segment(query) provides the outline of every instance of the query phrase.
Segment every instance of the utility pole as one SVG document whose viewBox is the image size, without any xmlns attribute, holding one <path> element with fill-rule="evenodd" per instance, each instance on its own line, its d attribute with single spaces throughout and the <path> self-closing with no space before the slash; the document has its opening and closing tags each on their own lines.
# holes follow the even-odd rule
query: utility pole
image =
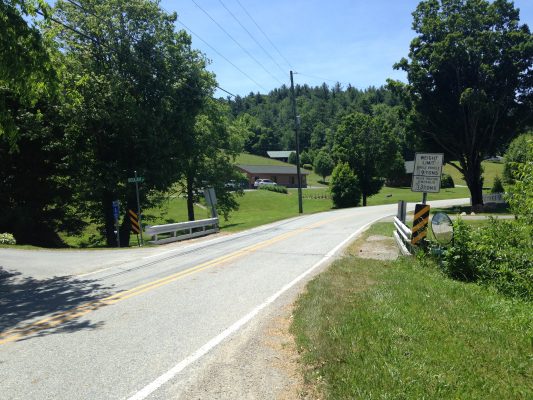
<svg viewBox="0 0 533 400">
<path fill-rule="evenodd" d="M 298 187 L 298 194 L 299 214 L 303 214 L 302 195 L 301 179 L 300 166 L 300 160 L 299 137 L 299 119 L 296 113 L 296 101 L 294 92 L 293 71 L 290 71 L 291 91 L 292 109 L 294 118 L 295 128 L 296 150 L 297 175 Z"/>
</svg>

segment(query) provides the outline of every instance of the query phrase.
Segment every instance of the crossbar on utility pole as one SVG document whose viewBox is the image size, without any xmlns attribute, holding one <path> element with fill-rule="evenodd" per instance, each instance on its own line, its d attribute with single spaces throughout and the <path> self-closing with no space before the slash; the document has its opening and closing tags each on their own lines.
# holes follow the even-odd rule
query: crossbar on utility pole
<svg viewBox="0 0 533 400">
<path fill-rule="evenodd" d="M 296 151 L 297 176 L 298 186 L 298 195 L 299 213 L 301 214 L 303 213 L 302 194 L 301 175 L 300 168 L 300 160 L 299 137 L 299 123 L 298 118 L 296 112 L 296 101 L 294 91 L 293 72 L 291 69 L 290 73 L 291 89 L 291 100 L 295 126 Z"/>
</svg>

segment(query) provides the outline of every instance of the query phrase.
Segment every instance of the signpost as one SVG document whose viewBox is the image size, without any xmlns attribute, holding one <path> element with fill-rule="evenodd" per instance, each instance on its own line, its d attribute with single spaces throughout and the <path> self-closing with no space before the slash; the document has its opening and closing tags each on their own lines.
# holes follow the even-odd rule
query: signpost
<svg viewBox="0 0 533 400">
<path fill-rule="evenodd" d="M 216 208 L 217 201 L 215 191 L 213 188 L 205 188 L 204 190 L 204 194 L 206 201 L 207 205 L 210 206 L 211 210 L 211 216 L 212 218 L 216 218 L 218 217 L 217 213 Z"/>
<path fill-rule="evenodd" d="M 138 222 L 140 229 L 140 240 L 141 246 L 143 245 L 142 228 L 141 217 L 141 213 L 139 195 L 139 190 L 138 183 L 140 183 L 144 182 L 144 178 L 139 176 L 137 176 L 137 171 L 134 171 L 134 177 L 130 178 L 128 178 L 128 183 L 135 183 L 136 194 L 137 206 L 137 210 Z"/>
<path fill-rule="evenodd" d="M 120 246 L 119 223 L 120 204 L 119 200 L 116 200 L 112 202 L 113 215 L 115 223 L 115 231 L 117 240 L 117 244 L 119 248 Z"/>
<path fill-rule="evenodd" d="M 441 153 L 416 153 L 415 157 L 412 184 L 411 188 L 413 192 L 423 192 L 423 198 L 422 203 L 425 204 L 427 197 L 427 193 L 436 193 L 440 192 L 440 188 L 442 171 L 442 167 L 444 155 Z"/>
</svg>

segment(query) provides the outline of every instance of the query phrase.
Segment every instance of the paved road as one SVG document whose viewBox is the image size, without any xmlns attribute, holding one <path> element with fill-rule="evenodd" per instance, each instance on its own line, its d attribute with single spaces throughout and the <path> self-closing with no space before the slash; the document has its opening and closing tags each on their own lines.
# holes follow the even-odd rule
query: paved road
<svg viewBox="0 0 533 400">
<path fill-rule="evenodd" d="M 334 211 L 294 218 L 236 234 L 196 242 L 156 248 L 121 251 L 54 252 L 0 250 L 0 263 L 4 276 L 0 283 L 0 398 L 6 399 L 122 399 L 166 398 L 187 378 L 192 366 L 201 364 L 204 356 L 221 343 L 239 332 L 251 319 L 260 318 L 267 307 L 278 307 L 280 296 L 315 270 L 327 264 L 339 250 L 369 223 L 396 212 L 396 204 Z M 469 202 L 463 199 L 459 201 L 439 201 L 432 204 L 440 206 Z"/>
</svg>

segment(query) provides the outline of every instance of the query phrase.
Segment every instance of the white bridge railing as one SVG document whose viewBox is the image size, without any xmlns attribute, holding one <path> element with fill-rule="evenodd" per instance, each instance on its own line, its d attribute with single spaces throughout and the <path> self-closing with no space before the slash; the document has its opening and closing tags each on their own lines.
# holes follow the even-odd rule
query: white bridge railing
<svg viewBox="0 0 533 400">
<path fill-rule="evenodd" d="M 153 237 L 149 243 L 156 244 L 161 244 L 188 239 L 215 233 L 219 231 L 218 218 L 207 219 L 194 221 L 161 225 L 149 226 L 145 227 L 145 233 Z"/>
<path fill-rule="evenodd" d="M 411 237 L 412 233 L 410 228 L 403 223 L 398 217 L 394 217 L 395 230 L 393 233 L 395 239 L 403 255 L 412 255 L 409 249 L 411 244 Z"/>
</svg>

